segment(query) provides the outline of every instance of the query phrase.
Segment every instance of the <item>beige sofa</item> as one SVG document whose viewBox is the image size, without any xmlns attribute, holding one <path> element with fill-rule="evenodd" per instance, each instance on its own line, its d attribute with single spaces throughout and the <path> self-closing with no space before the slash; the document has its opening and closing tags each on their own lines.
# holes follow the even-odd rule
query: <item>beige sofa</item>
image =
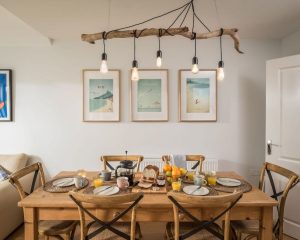
<svg viewBox="0 0 300 240">
<path fill-rule="evenodd" d="M 20 199 L 18 194 L 16 190 L 9 182 L 9 180 L 5 180 L 0 182 L 0 239 L 4 239 L 6 237 L 14 230 L 23 222 L 23 213 L 22 208 L 18 207 L 17 204 Z M 11 172 L 14 172 L 26 166 L 28 161 L 28 156 L 24 154 L 19 154 L 15 155 L 0 155 L 0 164 L 5 168 Z M 26 180 L 26 185 L 30 185 L 30 183 Z"/>
</svg>

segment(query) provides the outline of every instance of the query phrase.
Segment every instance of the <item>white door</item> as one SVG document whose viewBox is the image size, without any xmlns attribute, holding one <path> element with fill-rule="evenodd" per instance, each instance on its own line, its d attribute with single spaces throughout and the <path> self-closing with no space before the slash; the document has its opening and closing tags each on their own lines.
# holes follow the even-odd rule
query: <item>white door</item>
<svg viewBox="0 0 300 240">
<path fill-rule="evenodd" d="M 266 161 L 282 166 L 291 170 L 300 175 L 300 55 L 288 57 L 267 61 L 266 96 L 266 141 L 272 142 L 271 149 L 271 153 L 269 154 L 266 146 Z M 288 196 L 285 211 L 284 228 L 284 232 L 288 235 L 292 236 L 297 239 L 300 239 L 300 183 L 293 188 Z M 276 185 L 281 187 L 285 182 L 278 178 L 274 180 Z"/>
</svg>

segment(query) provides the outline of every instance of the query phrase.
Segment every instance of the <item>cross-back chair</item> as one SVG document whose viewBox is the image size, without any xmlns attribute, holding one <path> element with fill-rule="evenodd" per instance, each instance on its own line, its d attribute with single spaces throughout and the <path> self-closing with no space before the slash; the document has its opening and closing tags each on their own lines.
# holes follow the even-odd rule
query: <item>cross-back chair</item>
<svg viewBox="0 0 300 240">
<path fill-rule="evenodd" d="M 70 192 L 69 195 L 71 199 L 75 202 L 78 207 L 80 218 L 81 240 L 86 240 L 91 239 L 97 235 L 101 233 L 101 239 L 105 240 L 106 239 L 112 240 L 113 239 L 119 239 L 136 240 L 136 232 L 139 235 L 138 240 L 141 236 L 140 226 L 136 222 L 136 209 L 140 200 L 143 198 L 143 193 L 132 193 L 120 195 L 106 196 L 100 196 L 75 192 Z M 92 204 L 97 206 L 97 208 L 103 209 L 107 209 L 125 204 L 130 204 L 125 208 L 120 213 L 116 213 L 111 220 L 102 220 L 95 216 L 88 208 L 87 204 Z M 131 211 L 131 221 L 130 225 L 124 222 L 120 225 L 116 226 L 118 221 L 126 214 Z M 97 223 L 99 228 L 94 229 L 90 234 L 89 231 L 90 227 Z M 86 216 L 90 217 L 91 221 L 87 224 Z"/>
<path fill-rule="evenodd" d="M 186 161 L 196 161 L 196 162 L 192 168 L 194 171 L 197 167 L 197 171 L 199 172 L 202 172 L 203 168 L 203 163 L 205 159 L 205 156 L 203 155 L 186 155 Z M 170 163 L 171 159 L 171 156 L 169 155 L 163 155 L 162 157 L 162 161 L 166 163 Z"/>
<path fill-rule="evenodd" d="M 43 169 L 42 164 L 38 162 L 19 170 L 11 175 L 9 180 L 12 185 L 16 188 L 19 194 L 21 200 L 31 194 L 35 189 L 36 182 L 39 176 L 40 183 L 43 187 L 45 184 L 45 178 Z M 39 234 L 43 235 L 48 240 L 50 236 L 62 240 L 67 239 L 65 240 L 73 239 L 75 230 L 77 223 L 76 221 L 39 221 Z M 33 173 L 33 178 L 30 190 L 31 191 L 27 192 L 26 191 L 20 180 L 24 177 L 28 176 Z"/>
<path fill-rule="evenodd" d="M 129 160 L 135 162 L 136 165 L 135 170 L 137 173 L 140 169 L 140 164 L 143 160 L 145 158 L 141 155 L 103 155 L 105 156 L 101 156 L 101 160 L 103 163 L 103 169 L 106 170 L 107 170 L 108 167 L 111 171 L 115 171 L 115 168 L 109 163 L 112 162 L 119 162 L 125 160 Z"/>
<path fill-rule="evenodd" d="M 277 207 L 277 219 L 273 227 L 273 237 L 276 239 L 283 240 L 283 223 L 284 211 L 287 198 L 289 191 L 300 181 L 299 176 L 295 173 L 287 169 L 277 165 L 267 162 L 263 164 L 261 170 L 259 184 L 259 189 L 263 191 L 265 189 L 266 177 L 267 176 L 271 186 L 272 192 L 271 197 L 278 201 L 279 205 Z M 248 234 L 247 239 L 250 239 L 254 237 L 259 237 L 259 222 L 254 220 L 247 220 L 243 221 L 232 221 L 232 227 L 235 231 L 237 239 L 240 240 L 243 233 Z M 287 183 L 282 191 L 277 192 L 272 173 L 276 173 L 287 180 Z"/>
<path fill-rule="evenodd" d="M 187 195 L 183 193 L 169 192 L 168 197 L 173 205 L 174 223 L 168 223 L 166 229 L 166 238 L 174 240 L 193 239 L 222 239 L 229 240 L 230 230 L 230 211 L 235 205 L 242 196 L 243 192 L 238 192 L 231 194 L 227 195 L 211 196 L 195 196 Z M 187 208 L 188 207 L 203 209 L 207 207 L 215 207 L 221 210 L 210 220 L 204 221 L 199 219 L 192 214 Z M 221 220 L 225 214 L 224 231 L 216 224 L 216 220 Z M 186 223 L 179 223 L 183 216 L 186 219 L 190 221 Z"/>
</svg>

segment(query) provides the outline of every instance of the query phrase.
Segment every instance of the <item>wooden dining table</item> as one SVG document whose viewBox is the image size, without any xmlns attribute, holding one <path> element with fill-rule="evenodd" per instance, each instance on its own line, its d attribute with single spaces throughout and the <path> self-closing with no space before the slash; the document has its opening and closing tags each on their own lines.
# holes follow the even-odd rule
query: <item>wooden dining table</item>
<svg viewBox="0 0 300 240">
<path fill-rule="evenodd" d="M 24 209 L 25 240 L 38 240 L 38 220 L 79 220 L 79 215 L 77 207 L 74 202 L 70 199 L 68 193 L 52 193 L 44 191 L 42 187 L 40 187 L 27 197 L 20 201 L 18 205 Z M 260 220 L 260 229 L 261 239 L 268 240 L 272 240 L 273 209 L 278 203 L 273 199 L 252 185 L 252 190 L 243 194 L 243 196 L 234 207 L 231 211 L 230 220 Z M 172 204 L 165 193 L 145 193 L 143 198 L 139 204 L 137 212 L 136 220 L 140 222 L 169 222 L 173 221 L 173 217 Z M 110 219 L 122 210 L 126 205 L 121 205 L 111 209 L 100 209 L 93 205 L 89 206 L 91 212 L 100 219 Z M 208 208 L 194 209 L 191 205 L 190 211 L 193 215 L 203 220 L 210 220 L 220 209 L 206 207 Z M 244 179 L 234 172 L 218 172 L 216 176 L 223 177 L 228 177 L 238 179 Z M 65 171 L 58 174 L 55 178 L 74 176 L 75 172 Z M 87 178 L 91 180 L 99 174 L 99 172 L 87 172 Z M 125 221 L 130 221 L 130 214 L 127 214 L 120 220 Z M 181 221 L 189 221 L 183 217 Z M 229 194 L 220 191 L 219 194 Z"/>
</svg>

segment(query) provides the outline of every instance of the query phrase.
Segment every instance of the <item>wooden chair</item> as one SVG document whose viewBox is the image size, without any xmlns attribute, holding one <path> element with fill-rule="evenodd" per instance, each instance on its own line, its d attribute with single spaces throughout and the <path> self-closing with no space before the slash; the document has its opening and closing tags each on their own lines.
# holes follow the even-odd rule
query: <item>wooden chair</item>
<svg viewBox="0 0 300 240">
<path fill-rule="evenodd" d="M 33 164 L 22 169 L 16 172 L 11 175 L 9 180 L 12 185 L 16 188 L 20 196 L 21 200 L 28 196 L 34 191 L 37 178 L 39 176 L 40 181 L 42 186 L 46 185 L 45 184 L 45 179 L 42 164 L 38 162 L 38 163 Z M 40 221 L 38 229 L 39 229 L 39 234 L 43 235 L 48 240 L 50 236 L 62 240 L 68 240 L 73 239 L 76 226 L 78 222 L 74 221 Z M 20 179 L 32 173 L 34 173 L 31 188 L 29 194 L 25 191 L 20 181 Z"/>
<path fill-rule="evenodd" d="M 141 235 L 140 226 L 136 222 L 136 209 L 139 202 L 143 197 L 143 193 L 133 193 L 120 195 L 106 196 L 99 196 L 95 195 L 78 193 L 74 192 L 70 192 L 69 195 L 72 200 L 77 204 L 79 212 L 80 217 L 81 233 L 81 240 L 85 240 L 90 239 L 101 233 L 101 240 L 111 240 L 120 239 L 135 240 L 136 233 L 140 234 L 138 239 L 141 239 Z M 120 213 L 117 213 L 114 215 L 112 220 L 101 220 L 94 215 L 89 209 L 85 207 L 89 204 L 97 205 L 96 206 L 101 209 L 105 209 L 114 207 L 119 206 L 126 203 L 130 205 Z M 125 215 L 125 214 L 131 211 L 131 223 L 122 223 L 121 225 L 117 225 L 117 221 Z M 97 230 L 93 230 L 90 234 L 89 231 L 90 227 L 96 223 L 99 225 Z M 87 224 L 86 221 L 86 215 L 90 217 L 93 220 Z M 129 236 L 128 231 L 130 234 Z"/>
<path fill-rule="evenodd" d="M 271 197 L 279 201 L 279 205 L 277 208 L 278 216 L 277 220 L 273 226 L 273 238 L 281 240 L 283 239 L 283 224 L 284 210 L 287 197 L 290 190 L 300 181 L 299 176 L 295 173 L 289 170 L 274 164 L 268 163 L 267 162 L 262 165 L 259 183 L 259 189 L 263 191 L 265 186 L 265 176 L 267 172 L 267 174 L 273 193 Z M 251 220 L 246 220 L 244 221 L 235 221 L 231 222 L 232 227 L 235 231 L 237 240 L 241 240 L 242 234 L 249 234 L 246 239 L 250 239 L 254 237 L 259 237 L 259 221 Z M 283 191 L 277 192 L 273 179 L 272 172 L 280 175 L 288 180 L 285 186 Z"/>
<path fill-rule="evenodd" d="M 202 172 L 203 168 L 203 163 L 205 159 L 205 156 L 201 155 L 186 155 L 186 161 L 196 161 L 195 165 L 192 168 L 193 170 L 197 168 L 198 166 L 198 172 Z M 163 155 L 162 157 L 162 161 L 166 163 L 170 163 L 171 159 L 171 156 L 169 155 Z"/>
<path fill-rule="evenodd" d="M 101 156 L 101 160 L 103 163 L 103 167 L 105 171 L 108 167 L 111 171 L 114 171 L 116 169 L 109 163 L 112 162 L 119 162 L 125 160 L 132 160 L 130 161 L 136 162 L 136 166 L 135 171 L 138 172 L 140 171 L 140 163 L 143 161 L 144 157 L 140 155 L 108 155 L 104 156 Z"/>
<path fill-rule="evenodd" d="M 168 198 L 173 202 L 174 223 L 168 223 L 166 229 L 166 238 L 169 239 L 182 240 L 188 238 L 189 240 L 198 239 L 196 240 L 205 239 L 221 239 L 230 240 L 230 210 L 238 201 L 242 196 L 243 192 L 238 192 L 231 194 L 227 195 L 211 196 L 195 196 L 187 195 L 182 193 L 168 192 Z M 186 208 L 186 206 L 196 208 L 215 207 L 221 210 L 209 221 L 200 220 L 191 214 Z M 224 231 L 218 226 L 215 222 L 220 219 L 225 214 Z M 187 220 L 193 221 L 194 222 L 180 223 L 180 221 L 184 218 Z M 184 206 L 182 204 L 183 202 Z"/>
</svg>

